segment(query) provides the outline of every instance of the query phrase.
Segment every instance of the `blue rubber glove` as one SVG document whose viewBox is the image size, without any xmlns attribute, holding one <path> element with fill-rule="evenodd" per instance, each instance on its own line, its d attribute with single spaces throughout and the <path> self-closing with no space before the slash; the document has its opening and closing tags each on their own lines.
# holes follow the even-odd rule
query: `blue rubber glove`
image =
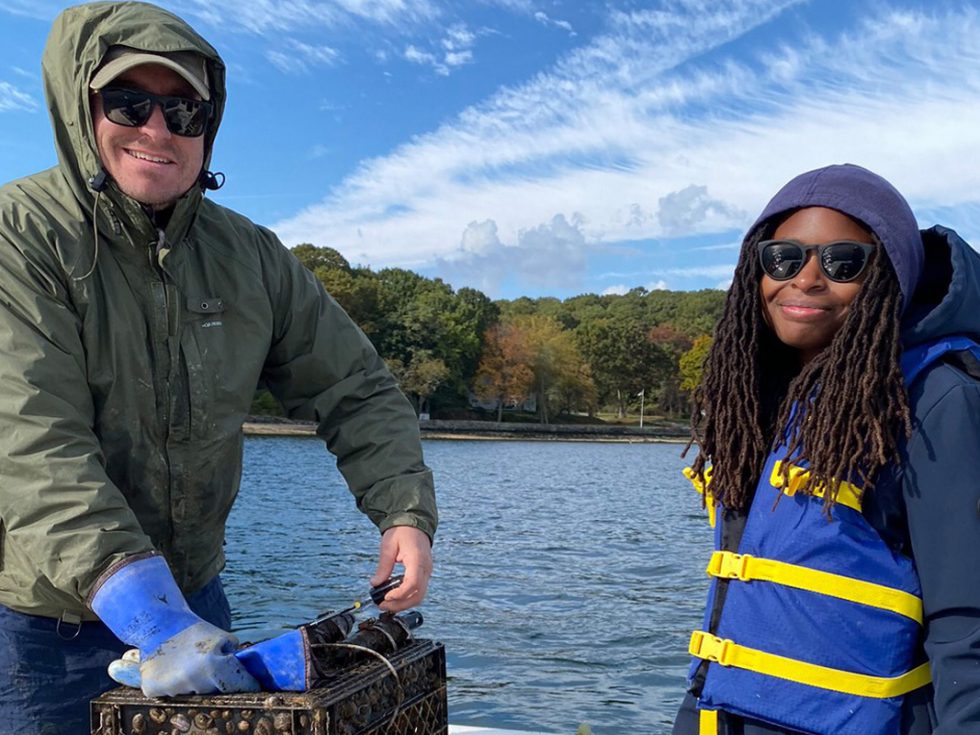
<svg viewBox="0 0 980 735">
<path fill-rule="evenodd" d="M 302 627 L 239 650 L 235 655 L 242 663 L 250 674 L 258 680 L 264 691 L 307 691 L 310 685 L 310 669 L 308 657 L 309 646 Z"/>
<path fill-rule="evenodd" d="M 139 686 L 146 696 L 155 697 L 191 693 L 259 691 L 259 684 L 244 668 L 234 655 L 239 643 L 233 635 L 204 621 L 191 611 L 177 585 L 165 560 L 159 556 L 150 556 L 127 564 L 111 575 L 102 585 L 91 600 L 91 608 L 120 640 L 139 648 L 138 677 L 135 662 L 119 661 L 110 665 L 110 674 L 120 683 Z"/>
</svg>

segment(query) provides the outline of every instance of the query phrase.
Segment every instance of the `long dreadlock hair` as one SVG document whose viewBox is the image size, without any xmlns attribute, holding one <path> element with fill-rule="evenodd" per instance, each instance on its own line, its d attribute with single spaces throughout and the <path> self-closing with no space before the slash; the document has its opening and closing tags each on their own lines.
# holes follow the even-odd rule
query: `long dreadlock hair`
<svg viewBox="0 0 980 735">
<path fill-rule="evenodd" d="M 908 400 L 900 365 L 901 294 L 898 280 L 879 240 L 866 277 L 832 343 L 801 368 L 796 351 L 782 344 L 764 320 L 760 293 L 761 267 L 758 263 L 756 244 L 775 230 L 775 224 L 767 223 L 749 237 L 742 251 L 699 387 L 695 390 L 691 437 L 700 449 L 691 469 L 703 483 L 707 463 L 711 463 L 710 493 L 727 508 L 744 509 L 750 503 L 768 452 L 788 441 L 782 472 L 788 473 L 790 464 L 807 463 L 811 474 L 800 492 L 810 493 L 818 486 L 825 487 L 825 507 L 828 511 L 836 500 L 839 482 L 847 481 L 869 490 L 878 471 L 888 463 L 899 461 L 898 442 L 912 431 Z"/>
</svg>

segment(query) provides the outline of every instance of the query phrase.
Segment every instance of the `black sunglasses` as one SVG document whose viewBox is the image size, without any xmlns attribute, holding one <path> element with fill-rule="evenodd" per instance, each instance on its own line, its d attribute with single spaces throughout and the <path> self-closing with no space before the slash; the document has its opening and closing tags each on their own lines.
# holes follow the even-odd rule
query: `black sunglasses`
<svg viewBox="0 0 980 735">
<path fill-rule="evenodd" d="M 198 137 L 205 132 L 213 110 L 211 102 L 176 96 L 156 95 L 142 90 L 117 87 L 107 87 L 99 91 L 102 102 L 103 113 L 107 119 L 114 123 L 129 127 L 140 127 L 148 122 L 156 105 L 160 106 L 168 130 L 175 135 L 187 137 Z"/>
<path fill-rule="evenodd" d="M 832 281 L 840 283 L 852 281 L 861 275 L 875 249 L 874 245 L 846 240 L 817 245 L 804 245 L 791 240 L 763 240 L 758 243 L 758 251 L 760 263 L 765 274 L 773 280 L 782 281 L 791 279 L 799 273 L 805 264 L 806 255 L 809 251 L 816 250 L 819 266 L 824 275 Z"/>
</svg>

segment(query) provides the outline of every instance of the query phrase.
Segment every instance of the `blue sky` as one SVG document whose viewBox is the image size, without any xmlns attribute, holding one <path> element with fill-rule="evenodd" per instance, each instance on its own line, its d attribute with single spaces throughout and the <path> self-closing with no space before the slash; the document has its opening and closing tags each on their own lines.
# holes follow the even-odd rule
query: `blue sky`
<svg viewBox="0 0 980 735">
<path fill-rule="evenodd" d="M 862 164 L 886 176 L 907 196 L 923 227 L 941 221 L 980 245 L 980 4 L 973 2 L 712 0 L 468 0 L 177 0 L 160 3 L 183 16 L 219 49 L 229 67 L 229 103 L 212 164 L 228 177 L 215 199 L 274 229 L 288 246 L 304 242 L 335 247 L 355 265 L 405 267 L 498 297 L 620 293 L 636 286 L 684 290 L 728 285 L 742 233 L 778 187 L 798 172 L 837 161 Z M 41 0 L 0 0 L 0 179 L 8 180 L 55 164 L 40 76 L 40 57 L 50 22 L 64 3 Z"/>
</svg>

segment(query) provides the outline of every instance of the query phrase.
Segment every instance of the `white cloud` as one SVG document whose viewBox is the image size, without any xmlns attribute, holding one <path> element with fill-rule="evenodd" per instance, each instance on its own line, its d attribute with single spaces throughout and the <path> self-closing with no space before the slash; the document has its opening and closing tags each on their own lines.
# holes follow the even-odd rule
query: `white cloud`
<svg viewBox="0 0 980 735">
<path fill-rule="evenodd" d="M 533 14 L 534 19 L 543 25 L 557 27 L 566 31 L 573 37 L 577 35 L 571 24 L 567 21 L 552 18 L 542 11 L 538 11 Z"/>
<path fill-rule="evenodd" d="M 0 81 L 0 112 L 18 111 L 35 112 L 41 107 L 30 95 L 22 91 L 15 86 L 7 82 Z"/>
<path fill-rule="evenodd" d="M 980 24 L 975 10 L 926 15 L 876 12 L 849 34 L 832 38 L 794 38 L 741 65 L 725 58 L 724 44 L 772 19 L 792 2 L 736 0 L 717 12 L 714 4 L 693 0 L 668 6 L 691 12 L 648 11 L 612 14 L 609 32 L 561 60 L 553 70 L 518 87 L 507 88 L 438 129 L 362 166 L 322 201 L 275 227 L 286 242 L 331 242 L 356 262 L 409 266 L 452 261 L 466 223 L 492 220 L 503 246 L 495 251 L 508 258 L 521 232 L 529 232 L 559 212 L 581 212 L 575 224 L 584 244 L 742 229 L 779 186 L 799 171 L 833 162 L 852 161 L 881 172 L 909 197 L 915 208 L 976 202 L 980 196 L 980 168 L 968 164 L 980 149 Z M 730 278 L 731 264 L 718 271 L 700 271 L 705 278 Z M 681 277 L 667 272 L 650 277 Z"/>
<path fill-rule="evenodd" d="M 470 48 L 476 39 L 476 37 L 463 23 L 457 23 L 447 29 L 446 36 L 442 39 L 441 44 L 448 51 L 453 51 Z"/>
<path fill-rule="evenodd" d="M 600 295 L 624 295 L 634 289 L 637 285 L 617 284 L 605 288 Z M 643 288 L 648 292 L 663 290 L 669 290 L 669 283 L 665 280 L 661 279 L 644 284 Z"/>
<path fill-rule="evenodd" d="M 575 287 L 580 283 L 585 270 L 586 243 L 575 217 L 570 223 L 563 214 L 557 214 L 545 223 L 517 232 L 511 242 L 505 243 L 500 238 L 497 225 L 493 220 L 470 223 L 463 232 L 457 249 L 439 260 L 440 271 L 446 273 L 454 283 L 473 285 L 490 294 L 496 294 L 500 284 L 507 280 L 539 286 L 562 287 Z"/>
<path fill-rule="evenodd" d="M 652 276 L 668 276 L 676 278 L 701 279 L 705 278 L 714 279 L 727 277 L 730 279 L 734 271 L 735 263 L 705 266 L 678 267 L 659 269 L 651 269 L 648 273 Z"/>
<path fill-rule="evenodd" d="M 457 67 L 472 62 L 473 58 L 472 52 L 468 50 L 464 51 L 454 52 L 447 52 L 444 58 L 444 62 L 447 67 Z"/>
<path fill-rule="evenodd" d="M 4 0 L 0 5 L 0 12 L 4 12 L 13 15 L 45 20 L 50 20 L 64 7 L 64 3 L 48 0 Z"/>
<path fill-rule="evenodd" d="M 168 5 L 189 19 L 201 20 L 215 27 L 245 31 L 261 35 L 278 32 L 307 31 L 312 28 L 346 28 L 361 22 L 397 28 L 433 20 L 441 14 L 440 8 L 434 0 L 334 0 L 327 2 L 312 0 L 250 0 L 246 3 L 235 0 L 176 0 Z"/>
<path fill-rule="evenodd" d="M 285 39 L 285 51 L 280 48 L 267 50 L 265 55 L 270 62 L 286 73 L 305 73 L 310 71 L 312 67 L 323 66 L 334 66 L 339 62 L 340 56 L 338 50 L 325 46 L 315 46 L 293 39 Z"/>
<path fill-rule="evenodd" d="M 609 286 L 601 292 L 601 295 L 624 295 L 630 291 L 631 287 L 624 284 L 616 284 L 618 285 Z"/>
<path fill-rule="evenodd" d="M 460 66 L 471 63 L 473 59 L 472 46 L 476 39 L 476 35 L 469 30 L 465 24 L 457 23 L 447 29 L 444 36 L 431 51 L 420 48 L 413 44 L 408 45 L 402 56 L 409 62 L 425 66 L 431 66 L 436 73 L 442 76 L 448 76 L 452 70 Z"/>
<path fill-rule="evenodd" d="M 406 47 L 404 54 L 404 58 L 411 62 L 419 64 L 435 64 L 436 60 L 433 54 L 421 50 L 412 45 Z"/>
<path fill-rule="evenodd" d="M 331 149 L 327 145 L 321 144 L 317 144 L 312 147 L 309 154 L 310 158 L 315 159 L 325 157 L 331 153 Z"/>
<path fill-rule="evenodd" d="M 682 235 L 694 231 L 720 231 L 735 226 L 747 217 L 744 213 L 720 200 L 710 198 L 706 186 L 691 185 L 679 191 L 669 193 L 659 199 L 657 215 L 662 232 L 668 236 Z"/>
</svg>

